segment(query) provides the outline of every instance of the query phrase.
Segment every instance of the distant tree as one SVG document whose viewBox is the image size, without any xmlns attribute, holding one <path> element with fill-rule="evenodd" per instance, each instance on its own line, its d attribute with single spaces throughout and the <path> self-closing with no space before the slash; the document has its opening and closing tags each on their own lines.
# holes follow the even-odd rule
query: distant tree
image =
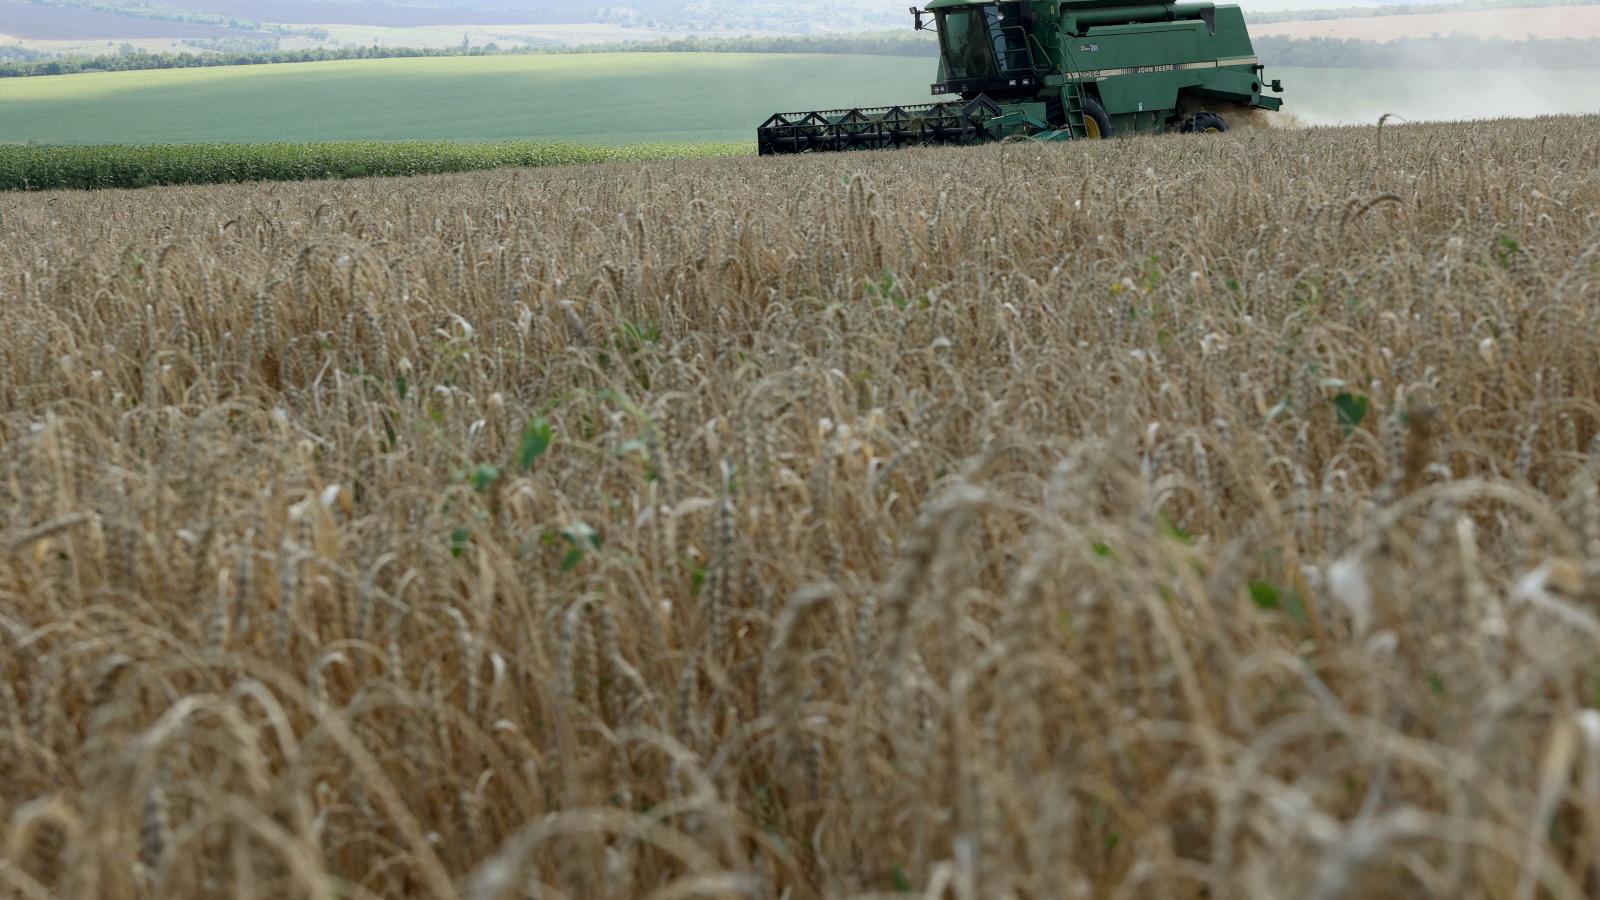
<svg viewBox="0 0 1600 900">
<path fill-rule="evenodd" d="M 697 35 L 671 40 L 577 47 L 538 47 L 504 48 L 492 43 L 472 48 L 469 35 L 461 48 L 434 49 L 373 46 L 280 50 L 275 38 L 190 39 L 188 43 L 211 52 L 151 52 L 129 47 L 112 56 L 58 56 L 17 45 L 0 45 L 0 78 L 69 74 L 79 72 L 254 65 L 361 59 L 536 54 L 647 52 L 829 53 L 874 56 L 937 57 L 938 44 L 928 36 L 907 31 L 729 38 Z M 1404 38 L 1387 43 L 1329 39 L 1297 39 L 1260 35 L 1254 43 L 1259 57 L 1269 65 L 1330 68 L 1494 67 L 1536 69 L 1600 69 L 1600 39 L 1553 39 L 1520 41 L 1452 36 L 1440 38 Z"/>
</svg>

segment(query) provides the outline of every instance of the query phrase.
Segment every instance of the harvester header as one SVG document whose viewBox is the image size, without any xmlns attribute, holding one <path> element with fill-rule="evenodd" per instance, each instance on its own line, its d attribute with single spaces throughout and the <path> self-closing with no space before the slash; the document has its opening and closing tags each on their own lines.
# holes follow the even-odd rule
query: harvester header
<svg viewBox="0 0 1600 900">
<path fill-rule="evenodd" d="M 1225 132 L 1227 114 L 1280 108 L 1281 83 L 1265 81 L 1239 6 L 1196 2 L 1130 3 L 1125 0 L 1013 0 L 1009 2 L 933 1 L 911 11 L 916 29 L 937 31 L 940 55 L 933 103 L 773 115 L 757 132 L 761 155 L 887 148 L 933 144 L 975 144 L 1021 136 L 1048 141 L 1109 138 L 1115 134 L 1158 131 Z"/>
</svg>

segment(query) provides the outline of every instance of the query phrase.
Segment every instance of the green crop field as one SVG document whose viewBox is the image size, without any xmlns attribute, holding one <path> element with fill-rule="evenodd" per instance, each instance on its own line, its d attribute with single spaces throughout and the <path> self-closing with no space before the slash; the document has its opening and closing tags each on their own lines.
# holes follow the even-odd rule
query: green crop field
<svg viewBox="0 0 1600 900">
<path fill-rule="evenodd" d="M 370 60 L 268 66 L 102 73 L 0 81 L 0 141 L 52 143 L 127 143 L 437 139 L 480 140 L 543 138 L 584 143 L 613 143 L 751 140 L 759 121 L 773 111 L 835 105 L 915 102 L 927 96 L 934 65 L 927 59 L 755 54 L 614 54 Z"/>
<path fill-rule="evenodd" d="M 422 140 L 490 141 L 537 138 L 583 143 L 623 143 L 751 140 L 759 122 L 772 112 L 863 105 L 903 104 L 926 100 L 934 66 L 929 59 L 810 55 L 692 53 L 664 54 L 618 54 L 374 60 L 267 66 L 104 73 L 0 81 L 0 142 L 89 144 L 230 141 Z M 1369 123 L 1387 111 L 1413 120 L 1596 111 L 1593 91 L 1572 89 L 1575 84 L 1593 85 L 1597 74 L 1410 72 L 1401 80 L 1389 72 L 1276 69 L 1289 87 L 1289 107 L 1305 124 Z"/>
</svg>

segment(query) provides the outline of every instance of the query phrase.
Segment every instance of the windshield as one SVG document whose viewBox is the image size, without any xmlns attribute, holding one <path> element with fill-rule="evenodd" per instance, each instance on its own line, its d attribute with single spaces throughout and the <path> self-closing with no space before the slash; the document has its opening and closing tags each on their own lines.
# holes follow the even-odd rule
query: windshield
<svg viewBox="0 0 1600 900">
<path fill-rule="evenodd" d="M 1031 66 L 1028 55 L 1020 3 L 1004 3 L 962 8 L 940 13 L 939 30 L 950 79 L 955 80 L 998 77 L 1002 74 L 1029 70 Z"/>
</svg>

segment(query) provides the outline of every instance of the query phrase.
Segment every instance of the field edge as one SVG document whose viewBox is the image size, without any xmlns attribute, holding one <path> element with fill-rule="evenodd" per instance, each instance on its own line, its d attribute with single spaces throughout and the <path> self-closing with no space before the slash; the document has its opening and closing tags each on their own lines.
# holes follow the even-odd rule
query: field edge
<svg viewBox="0 0 1600 900">
<path fill-rule="evenodd" d="M 447 174 L 503 168 L 541 168 L 550 166 L 747 156 L 754 153 L 754 142 L 652 143 L 619 146 L 530 140 L 493 142 L 397 141 L 62 145 L 0 145 L 0 192 L 55 190 L 87 190 L 272 181 L 298 181 Z"/>
</svg>

